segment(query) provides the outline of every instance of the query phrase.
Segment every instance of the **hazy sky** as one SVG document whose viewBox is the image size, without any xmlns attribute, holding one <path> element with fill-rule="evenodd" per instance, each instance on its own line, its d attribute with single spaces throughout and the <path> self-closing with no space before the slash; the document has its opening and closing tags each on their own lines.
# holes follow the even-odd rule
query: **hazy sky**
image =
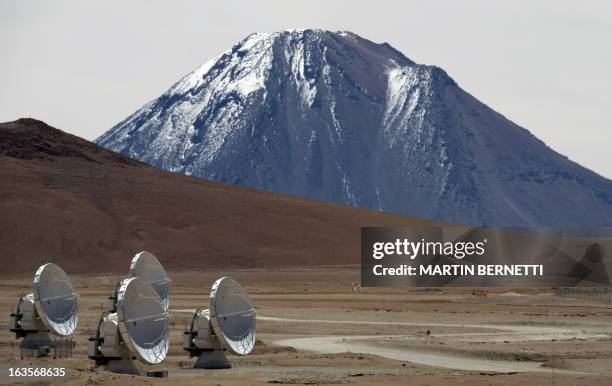
<svg viewBox="0 0 612 386">
<path fill-rule="evenodd" d="M 462 87 L 482 101 L 533 133 L 559 152 L 607 177 L 612 179 L 612 132 L 609 120 L 612 108 L 612 1 L 491 1 L 382 1 L 253 1 L 54 1 L 0 0 L 0 122 L 26 116 L 35 117 L 73 134 L 92 140 L 149 101 L 157 97 L 181 77 L 209 59 L 226 50 L 251 32 L 267 32 L 290 28 L 321 28 L 331 30 L 349 30 L 376 42 L 388 42 L 416 62 L 437 65 L 445 69 Z"/>
</svg>

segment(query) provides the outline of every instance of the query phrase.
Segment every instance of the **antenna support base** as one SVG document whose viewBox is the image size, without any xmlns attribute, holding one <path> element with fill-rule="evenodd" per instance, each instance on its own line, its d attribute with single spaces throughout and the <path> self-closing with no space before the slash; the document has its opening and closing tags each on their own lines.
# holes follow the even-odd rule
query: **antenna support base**
<svg viewBox="0 0 612 386">
<path fill-rule="evenodd" d="M 128 358 L 123 358 L 121 359 L 108 359 L 105 365 L 106 370 L 116 373 L 128 374 L 135 375 L 142 375 L 140 370 L 134 361 Z"/>
<path fill-rule="evenodd" d="M 199 355 L 197 360 L 194 364 L 193 368 L 214 369 L 228 369 L 232 367 L 225 354 L 225 351 L 221 349 L 213 349 L 211 350 L 203 350 L 199 351 Z"/>
</svg>

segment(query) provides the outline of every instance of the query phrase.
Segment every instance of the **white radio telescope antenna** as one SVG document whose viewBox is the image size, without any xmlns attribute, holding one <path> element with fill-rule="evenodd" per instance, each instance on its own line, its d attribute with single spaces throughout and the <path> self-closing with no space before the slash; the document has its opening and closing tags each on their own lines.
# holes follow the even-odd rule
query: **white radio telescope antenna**
<svg viewBox="0 0 612 386">
<path fill-rule="evenodd" d="M 95 336 L 89 338 L 88 357 L 94 359 L 98 365 L 105 365 L 109 371 L 138 375 L 142 373 L 133 359 L 137 359 L 142 363 L 151 365 L 161 363 L 166 357 L 169 346 L 169 315 L 165 309 L 161 298 L 151 284 L 139 277 L 131 277 L 121 281 L 118 287 L 117 293 L 116 312 L 103 313 Z"/>
<path fill-rule="evenodd" d="M 35 274 L 33 282 L 33 293 L 22 296 L 19 300 L 16 313 L 11 314 L 10 325 L 10 330 L 15 333 L 18 338 L 23 337 L 21 348 L 35 349 L 38 356 L 48 355 L 53 344 L 50 334 L 62 337 L 70 336 L 76 329 L 78 320 L 78 296 L 69 278 L 59 265 L 48 263 L 39 267 Z"/>
<path fill-rule="evenodd" d="M 139 277 L 150 283 L 162 299 L 165 310 L 168 310 L 169 304 L 168 288 L 171 281 L 165 269 L 156 257 L 151 253 L 147 251 L 142 251 L 135 255 L 132 260 L 128 277 Z"/>
<path fill-rule="evenodd" d="M 210 308 L 206 310 L 196 310 L 192 319 L 191 328 L 184 333 L 184 349 L 188 351 L 191 356 L 199 356 L 193 367 L 212 369 L 232 367 L 225 355 L 225 349 L 237 355 L 248 355 L 254 347 L 256 336 L 256 314 L 255 309 L 245 290 L 234 280 L 229 277 L 222 277 L 213 284 L 210 296 Z"/>
<path fill-rule="evenodd" d="M 131 263 L 128 277 L 140 277 L 151 285 L 156 291 L 161 298 L 166 312 L 169 308 L 169 299 L 168 288 L 171 281 L 167 272 L 163 266 L 153 254 L 147 251 L 142 251 L 133 256 Z M 112 313 L 117 312 L 116 305 L 119 282 L 109 297 L 108 310 Z"/>
</svg>

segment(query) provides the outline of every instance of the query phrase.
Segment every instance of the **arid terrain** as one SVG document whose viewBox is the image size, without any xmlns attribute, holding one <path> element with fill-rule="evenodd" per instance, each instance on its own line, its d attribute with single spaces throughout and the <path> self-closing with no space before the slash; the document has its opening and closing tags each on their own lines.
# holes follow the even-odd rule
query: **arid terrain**
<svg viewBox="0 0 612 386">
<path fill-rule="evenodd" d="M 43 262 L 55 262 L 71 273 L 113 272 L 125 257 L 146 249 L 158 255 L 167 268 L 173 270 L 195 269 L 200 270 L 204 267 L 267 267 L 332 264 L 358 264 L 360 254 L 360 226 L 423 226 L 441 223 L 305 199 L 258 190 L 244 188 L 166 172 L 101 148 L 92 143 L 66 133 L 33 119 L 21 119 L 17 121 L 0 124 L 0 260 L 0 277 L 28 273 Z"/>
<path fill-rule="evenodd" d="M 229 270 L 194 272 L 171 272 L 170 306 L 174 319 L 169 356 L 162 364 L 147 369 L 168 370 L 170 379 L 159 379 L 113 374 L 95 366 L 86 356 L 87 339 L 93 332 L 111 289 L 119 275 L 75 276 L 74 281 L 80 296 L 80 316 L 73 359 L 20 359 L 16 341 L 7 328 L 8 315 L 16 304 L 19 295 L 31 289 L 31 278 L 6 279 L 0 282 L 0 314 L 7 316 L 0 319 L 0 383 L 83 385 L 91 384 L 144 385 L 214 384 L 218 385 L 269 384 L 454 385 L 612 385 L 612 305 L 554 297 L 549 289 L 514 290 L 510 289 L 478 290 L 451 288 L 419 290 L 370 289 L 364 294 L 353 294 L 351 284 L 360 280 L 357 266 Z M 182 333 L 193 309 L 207 306 L 210 286 L 215 279 L 228 274 L 243 284 L 251 295 L 258 311 L 257 332 L 258 340 L 253 354 L 243 357 L 229 356 L 234 368 L 226 370 L 201 370 L 188 368 L 194 362 L 182 348 Z M 29 380 L 8 377 L 8 368 L 25 366 L 66 367 L 66 378 Z"/>
<path fill-rule="evenodd" d="M 439 223 L 232 186 L 169 173 L 108 151 L 30 118 L 0 125 L 0 315 L 0 384 L 61 385 L 114 384 L 119 385 L 271 384 L 456 385 L 612 385 L 612 305 L 553 297 L 550 289 L 531 290 L 455 288 L 407 290 L 370 288 L 367 293 L 353 294 L 352 283 L 359 282 L 360 227 L 368 226 L 425 226 Z M 144 249 L 153 252 L 171 273 L 170 307 L 173 317 L 170 353 L 163 363 L 148 370 L 168 370 L 169 380 L 109 373 L 86 358 L 87 338 L 93 334 L 112 288 L 128 270 L 132 254 Z M 79 324 L 73 358 L 21 358 L 18 342 L 8 328 L 9 316 L 21 294 L 31 292 L 33 272 L 42 262 L 58 262 L 73 279 L 79 295 Z M 231 275 L 247 288 L 257 308 L 257 343 L 251 356 L 229 358 L 235 367 L 227 370 L 197 370 L 190 367 L 194 361 L 182 348 L 183 331 L 194 309 L 207 307 L 211 283 L 220 276 Z M 55 379 L 10 377 L 9 370 L 20 367 L 66 368 L 67 376 Z"/>
</svg>

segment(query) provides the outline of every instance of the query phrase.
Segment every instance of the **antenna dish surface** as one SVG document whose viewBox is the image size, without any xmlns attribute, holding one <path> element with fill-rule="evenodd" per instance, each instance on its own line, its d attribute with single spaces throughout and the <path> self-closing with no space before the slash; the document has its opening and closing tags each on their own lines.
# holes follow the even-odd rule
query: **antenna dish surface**
<svg viewBox="0 0 612 386">
<path fill-rule="evenodd" d="M 48 263 L 39 267 L 35 275 L 33 283 L 33 292 L 34 304 L 37 312 L 44 325 L 53 332 L 59 335 L 64 336 L 70 335 L 76 330 L 78 319 L 78 296 L 69 278 L 60 266 L 53 263 Z"/>
<path fill-rule="evenodd" d="M 251 352 L 255 343 L 255 332 L 256 316 L 255 309 L 245 290 L 235 281 L 229 277 L 222 277 L 213 284 L 210 296 L 210 319 L 215 334 L 222 344 L 238 355 L 245 355 Z"/>
<path fill-rule="evenodd" d="M 171 281 L 164 267 L 154 255 L 147 251 L 142 251 L 135 255 L 132 260 L 128 277 L 139 277 L 151 284 L 161 298 L 164 305 L 164 309 L 168 311 L 169 303 L 168 289 L 170 281 Z"/>
<path fill-rule="evenodd" d="M 124 341 L 132 353 L 137 355 L 140 360 L 148 364 L 161 363 L 167 354 L 169 346 L 169 324 L 168 315 L 158 294 L 151 285 L 139 277 L 132 277 L 121 281 L 117 295 L 117 311 L 119 328 Z"/>
</svg>

